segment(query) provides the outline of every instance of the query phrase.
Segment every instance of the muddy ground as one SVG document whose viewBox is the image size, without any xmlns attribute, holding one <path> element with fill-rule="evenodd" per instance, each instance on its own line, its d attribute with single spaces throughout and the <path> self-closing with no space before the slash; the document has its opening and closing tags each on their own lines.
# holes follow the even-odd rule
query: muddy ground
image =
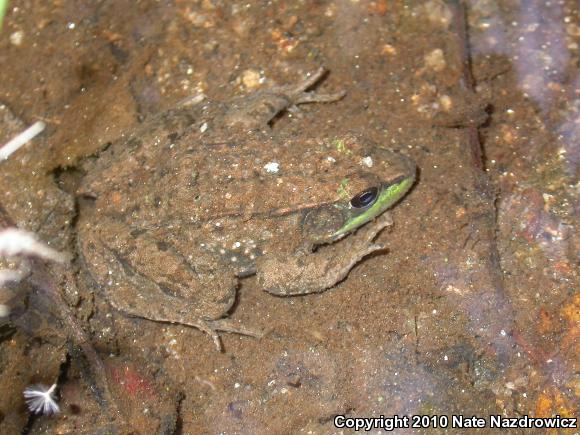
<svg viewBox="0 0 580 435">
<path fill-rule="evenodd" d="M 458 2 L 412 2 L 352 0 L 290 2 L 280 1 L 23 1 L 11 2 L 0 36 L 0 144 L 37 119 L 47 122 L 45 133 L 0 164 L 0 202 L 14 223 L 37 234 L 51 246 L 74 255 L 71 264 L 49 267 L 50 277 L 104 363 L 111 400 L 103 400 L 103 387 L 53 304 L 34 283 L 24 282 L 2 292 L 13 297 L 11 317 L 1 326 L 0 361 L 0 433 L 30 433 L 337 433 L 332 420 L 337 413 L 353 416 L 432 415 L 576 416 L 580 384 L 577 376 L 579 345 L 574 189 L 578 173 L 578 17 L 574 2 L 470 0 L 464 9 Z M 204 93 L 210 100 L 227 100 L 263 87 L 291 83 L 322 64 L 331 72 L 318 89 L 330 92 L 346 90 L 348 96 L 336 103 L 303 107 L 303 117 L 283 115 L 272 126 L 278 135 L 335 136 L 353 131 L 412 156 L 421 171 L 414 189 L 392 212 L 395 226 L 378 237 L 390 250 L 362 261 L 341 284 L 321 294 L 279 299 L 260 290 L 254 278 L 244 279 L 230 318 L 268 332 L 261 340 L 223 333 L 224 353 L 217 353 L 209 337 L 196 329 L 128 317 L 110 307 L 98 288 L 77 286 L 84 272 L 75 256 L 75 201 L 66 191 L 67 180 L 79 178 L 78 163 L 184 97 Z M 29 415 L 21 392 L 32 383 L 52 384 L 58 378 L 61 413 L 53 417 Z"/>
</svg>

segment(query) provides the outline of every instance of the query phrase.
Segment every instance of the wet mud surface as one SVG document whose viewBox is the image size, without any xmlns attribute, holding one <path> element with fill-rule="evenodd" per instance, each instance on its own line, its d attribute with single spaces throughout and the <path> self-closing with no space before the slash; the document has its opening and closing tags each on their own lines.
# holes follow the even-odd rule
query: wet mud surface
<svg viewBox="0 0 580 435">
<path fill-rule="evenodd" d="M 0 165 L 0 202 L 12 220 L 58 249 L 75 255 L 70 265 L 49 268 L 52 280 L 104 363 L 108 393 L 91 370 L 91 360 L 68 339 L 67 324 L 38 288 L 25 282 L 9 288 L 16 296 L 10 319 L 0 330 L 0 433 L 128 433 L 338 433 L 332 422 L 335 415 L 368 416 L 413 414 L 482 416 L 576 416 L 578 395 L 578 313 L 574 189 L 578 173 L 578 23 L 571 0 L 547 6 L 542 2 L 468 1 L 466 18 L 456 2 L 325 1 L 307 2 L 191 1 L 12 2 L 0 34 L 0 144 L 37 119 L 47 122 L 47 131 Z M 389 249 L 363 259 L 340 284 L 320 294 L 278 298 L 261 290 L 255 277 L 243 278 L 230 319 L 266 331 L 262 339 L 222 333 L 224 352 L 217 352 L 210 338 L 199 329 L 130 317 L 112 308 L 79 259 L 76 229 L 79 205 L 70 193 L 83 181 L 83 162 L 183 98 L 204 94 L 208 100 L 226 101 L 262 88 L 292 83 L 323 64 L 330 72 L 316 90 L 328 93 L 346 89 L 347 95 L 338 102 L 302 106 L 300 115 L 284 113 L 272 122 L 272 131 L 280 140 L 361 134 L 379 144 L 410 156 L 420 169 L 414 189 L 391 211 L 394 223 L 376 239 Z M 29 416 L 22 395 L 23 388 L 38 381 L 49 385 L 58 379 L 61 414 L 51 418 Z"/>
</svg>

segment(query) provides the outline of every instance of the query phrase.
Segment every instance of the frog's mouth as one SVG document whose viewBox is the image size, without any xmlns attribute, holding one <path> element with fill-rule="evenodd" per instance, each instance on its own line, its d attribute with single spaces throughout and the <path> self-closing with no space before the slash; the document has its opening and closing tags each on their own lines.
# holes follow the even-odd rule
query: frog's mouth
<svg viewBox="0 0 580 435">
<path fill-rule="evenodd" d="M 316 244 L 330 243 L 340 239 L 381 214 L 394 205 L 409 191 L 415 180 L 415 174 L 399 176 L 392 181 L 368 188 L 357 194 L 347 202 L 341 201 L 312 210 L 305 214 L 302 224 L 302 230 L 304 235 Z"/>
</svg>

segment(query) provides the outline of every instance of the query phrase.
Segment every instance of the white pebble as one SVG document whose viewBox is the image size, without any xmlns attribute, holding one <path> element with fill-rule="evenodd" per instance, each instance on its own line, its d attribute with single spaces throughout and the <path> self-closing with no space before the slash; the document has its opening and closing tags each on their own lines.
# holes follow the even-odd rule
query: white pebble
<svg viewBox="0 0 580 435">
<path fill-rule="evenodd" d="M 370 168 L 373 166 L 373 161 L 371 156 L 367 156 L 361 159 L 361 164 Z"/>
<path fill-rule="evenodd" d="M 264 167 L 265 171 L 269 173 L 277 173 L 279 170 L 279 163 L 275 162 L 268 162 Z"/>
<path fill-rule="evenodd" d="M 21 31 L 16 31 L 12 33 L 9 37 L 10 43 L 16 46 L 20 46 L 22 43 L 24 35 L 24 32 L 20 30 Z"/>
</svg>

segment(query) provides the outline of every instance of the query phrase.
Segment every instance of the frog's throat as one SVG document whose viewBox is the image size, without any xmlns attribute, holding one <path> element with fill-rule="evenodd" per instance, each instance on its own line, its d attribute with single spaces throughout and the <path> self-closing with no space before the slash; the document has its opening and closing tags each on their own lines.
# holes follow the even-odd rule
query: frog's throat
<svg viewBox="0 0 580 435">
<path fill-rule="evenodd" d="M 344 235 L 356 229 L 365 223 L 371 220 L 385 211 L 395 204 L 409 191 L 415 180 L 415 176 L 411 175 L 391 184 L 382 186 L 381 191 L 378 198 L 370 208 L 346 221 L 347 222 L 330 237 L 335 240 L 340 238 Z"/>
</svg>

